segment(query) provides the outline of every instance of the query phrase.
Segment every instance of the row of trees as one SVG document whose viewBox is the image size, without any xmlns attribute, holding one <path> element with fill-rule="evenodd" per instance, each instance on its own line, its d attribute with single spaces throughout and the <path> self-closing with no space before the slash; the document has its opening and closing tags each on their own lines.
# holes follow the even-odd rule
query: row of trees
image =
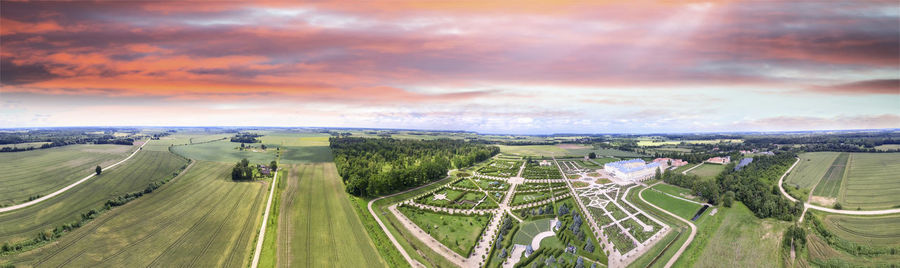
<svg viewBox="0 0 900 268">
<path fill-rule="evenodd" d="M 262 136 L 263 135 L 251 133 L 237 133 L 235 136 L 230 139 L 231 142 L 250 143 L 255 143 L 260 142 L 257 138 Z"/>
<path fill-rule="evenodd" d="M 781 195 L 777 185 L 777 179 L 794 163 L 796 154 L 791 153 L 782 153 L 772 156 L 757 156 L 752 163 L 738 171 L 734 171 L 734 164 L 728 164 L 723 172 L 714 180 L 704 180 L 695 175 L 688 175 L 672 172 L 665 173 L 660 177 L 667 183 L 687 188 L 706 199 L 710 204 L 717 204 L 723 200 L 729 207 L 733 200 L 741 201 L 760 218 L 771 217 L 789 221 L 802 212 L 802 202 L 793 203 Z"/>
<path fill-rule="evenodd" d="M 466 167 L 489 158 L 499 153 L 499 147 L 451 139 L 419 140 L 384 138 L 363 138 L 343 136 L 329 138 L 330 146 L 334 155 L 334 161 L 345 184 L 347 192 L 359 196 L 378 196 L 421 185 L 444 177 L 449 169 Z"/>
</svg>

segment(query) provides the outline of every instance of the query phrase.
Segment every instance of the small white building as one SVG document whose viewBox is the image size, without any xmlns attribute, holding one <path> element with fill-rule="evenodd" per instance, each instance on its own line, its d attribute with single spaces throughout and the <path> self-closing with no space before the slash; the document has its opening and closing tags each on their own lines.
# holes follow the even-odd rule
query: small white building
<svg viewBox="0 0 900 268">
<path fill-rule="evenodd" d="M 542 160 L 539 164 L 541 166 L 551 166 L 551 163 L 550 162 L 546 160 Z"/>
</svg>

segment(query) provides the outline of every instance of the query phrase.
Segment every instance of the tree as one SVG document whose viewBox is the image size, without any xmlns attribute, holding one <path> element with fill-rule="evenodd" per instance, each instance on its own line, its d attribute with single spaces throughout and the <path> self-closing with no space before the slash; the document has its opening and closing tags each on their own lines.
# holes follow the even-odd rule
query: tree
<svg viewBox="0 0 900 268">
<path fill-rule="evenodd" d="M 102 169 L 98 164 L 95 169 L 96 175 L 100 175 L 102 171 Z"/>
<path fill-rule="evenodd" d="M 590 152 L 588 155 L 589 159 L 595 159 L 596 157 L 596 153 L 594 152 Z"/>
<path fill-rule="evenodd" d="M 662 179 L 661 170 L 660 168 L 657 168 L 655 172 L 655 174 L 654 178 L 657 180 L 658 180 Z"/>
<path fill-rule="evenodd" d="M 594 249 L 594 246 L 591 240 L 588 240 L 584 248 L 584 250 L 589 252 L 592 253 L 593 253 Z"/>
<path fill-rule="evenodd" d="M 841 204 L 836 202 L 833 207 L 835 208 L 833 209 L 838 209 L 838 210 L 842 209 L 842 205 Z"/>
<path fill-rule="evenodd" d="M 277 163 L 274 159 L 272 162 L 271 160 L 270 167 L 272 171 L 276 171 L 277 169 Z"/>
<path fill-rule="evenodd" d="M 733 191 L 727 191 L 725 194 L 725 196 L 723 201 L 723 205 L 726 207 L 731 207 L 734 199 L 735 195 Z"/>
<path fill-rule="evenodd" d="M 264 150 L 267 148 L 265 144 L 263 144 L 259 147 Z"/>
</svg>

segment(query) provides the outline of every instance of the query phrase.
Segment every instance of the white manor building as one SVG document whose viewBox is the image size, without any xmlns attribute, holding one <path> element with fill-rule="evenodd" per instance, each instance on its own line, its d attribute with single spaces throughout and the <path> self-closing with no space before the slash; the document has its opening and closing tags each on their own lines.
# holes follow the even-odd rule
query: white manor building
<svg viewBox="0 0 900 268">
<path fill-rule="evenodd" d="M 623 180 L 640 181 L 646 180 L 654 177 L 657 169 L 662 169 L 659 162 L 646 163 L 643 159 L 632 159 L 630 160 L 625 160 L 607 163 L 604 165 L 604 169 L 615 177 Z"/>
</svg>

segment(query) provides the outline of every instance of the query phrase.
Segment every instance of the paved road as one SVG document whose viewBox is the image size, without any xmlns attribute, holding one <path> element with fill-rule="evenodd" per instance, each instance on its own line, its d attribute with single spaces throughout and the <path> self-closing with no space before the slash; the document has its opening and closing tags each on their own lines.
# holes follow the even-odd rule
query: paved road
<svg viewBox="0 0 900 268">
<path fill-rule="evenodd" d="M 267 203 L 259 233 L 256 246 L 251 265 L 251 268 L 257 268 L 265 236 L 264 237 L 268 218 L 270 211 L 275 188 L 276 186 L 278 173 L 276 169 L 273 179 Z"/>
<path fill-rule="evenodd" d="M 682 172 L 683 175 L 686 175 L 686 173 L 694 169 L 699 167 L 705 163 L 703 162 L 700 163 L 700 164 L 690 168 Z"/>
<path fill-rule="evenodd" d="M 0 213 L 11 211 L 31 206 L 61 194 L 70 189 L 94 177 L 97 174 L 92 172 L 90 175 L 65 187 L 50 194 L 46 195 L 34 200 L 24 203 L 7 207 L 0 208 Z M 130 159 L 140 151 L 142 150 L 143 146 L 147 144 L 151 140 L 147 140 L 136 150 L 130 155 L 124 159 L 118 162 L 101 169 L 104 171 L 111 169 L 126 161 Z"/>
<path fill-rule="evenodd" d="M 682 218 L 647 201 L 641 195 L 644 190 L 649 189 L 650 185 L 640 191 L 638 195 L 641 200 L 647 204 L 653 207 L 670 215 L 675 218 L 680 220 L 688 224 L 691 228 L 691 232 L 688 238 L 684 244 L 679 249 L 669 260 L 664 267 L 667 268 L 672 267 L 677 260 L 690 244 L 694 238 L 697 232 L 697 229 L 695 225 L 689 221 Z"/>
<path fill-rule="evenodd" d="M 884 210 L 863 211 L 857 210 L 840 210 L 818 206 L 808 202 L 804 204 L 804 213 L 808 207 L 810 208 L 831 213 L 849 215 L 880 215 L 889 214 L 900 213 L 900 208 Z M 793 202 L 797 202 L 798 200 L 789 195 L 783 188 L 783 180 L 789 173 L 799 162 L 801 158 L 797 158 L 795 162 L 781 177 L 778 182 L 779 189 L 783 195 Z M 801 220 L 802 222 L 803 215 L 801 215 Z"/>
</svg>

